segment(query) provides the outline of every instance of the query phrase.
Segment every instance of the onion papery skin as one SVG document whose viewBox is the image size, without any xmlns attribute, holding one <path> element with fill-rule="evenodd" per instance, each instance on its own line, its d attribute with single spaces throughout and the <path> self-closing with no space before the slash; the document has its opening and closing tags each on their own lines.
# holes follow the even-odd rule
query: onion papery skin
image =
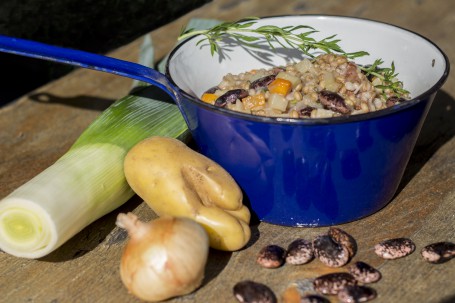
<svg viewBox="0 0 455 303">
<path fill-rule="evenodd" d="M 133 227 L 126 227 L 130 238 L 124 249 L 121 260 L 120 273 L 122 281 L 130 293 L 143 300 L 151 302 L 156 302 L 191 293 L 199 287 L 203 281 L 209 249 L 209 238 L 203 227 L 196 222 L 187 218 L 161 217 L 150 222 L 146 223 L 136 220 Z"/>
</svg>

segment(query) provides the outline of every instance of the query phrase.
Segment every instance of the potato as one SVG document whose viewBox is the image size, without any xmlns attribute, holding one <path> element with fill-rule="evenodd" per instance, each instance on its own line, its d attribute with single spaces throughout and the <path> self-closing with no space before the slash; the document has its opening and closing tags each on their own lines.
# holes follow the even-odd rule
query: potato
<svg viewBox="0 0 455 303">
<path fill-rule="evenodd" d="M 127 181 L 136 194 L 142 198 L 153 210 L 159 216 L 166 215 L 188 217 L 193 219 L 204 227 L 210 237 L 210 246 L 216 249 L 232 251 L 242 248 L 250 239 L 251 233 L 249 225 L 250 213 L 247 207 L 243 205 L 243 197 L 242 192 L 233 178 L 218 164 L 193 150 L 180 141 L 175 139 L 163 137 L 151 137 L 140 142 L 131 149 L 127 154 L 124 161 L 124 171 Z"/>
</svg>

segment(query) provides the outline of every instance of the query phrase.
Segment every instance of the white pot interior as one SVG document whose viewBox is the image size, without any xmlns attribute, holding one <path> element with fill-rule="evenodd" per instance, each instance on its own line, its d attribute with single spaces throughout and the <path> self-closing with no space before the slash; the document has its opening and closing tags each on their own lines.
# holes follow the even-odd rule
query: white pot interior
<svg viewBox="0 0 455 303">
<path fill-rule="evenodd" d="M 394 26 L 367 20 L 346 17 L 324 16 L 286 16 L 260 19 L 255 26 L 268 25 L 286 26 L 307 25 L 318 31 L 310 36 L 318 40 L 336 34 L 336 38 L 341 40 L 338 44 L 347 52 L 366 51 L 371 55 L 354 59 L 359 64 L 372 64 L 375 59 L 381 58 L 384 62 L 383 67 L 390 67 L 393 60 L 399 80 L 404 82 L 404 88 L 411 92 L 411 97 L 417 97 L 430 89 L 443 77 L 447 63 L 444 56 L 438 48 L 431 42 L 419 35 Z M 302 53 L 296 50 L 282 49 L 277 45 L 277 52 L 266 51 L 268 61 L 264 63 L 264 56 L 258 57 L 256 51 L 226 42 L 222 44 L 223 56 L 217 54 L 211 55 L 209 46 L 205 43 L 196 45 L 201 38 L 196 37 L 181 45 L 174 53 L 169 62 L 169 74 L 172 79 L 181 89 L 190 94 L 197 97 L 201 96 L 203 92 L 219 83 L 224 75 L 228 73 L 235 74 L 257 68 L 265 68 L 282 65 L 302 58 Z"/>
</svg>

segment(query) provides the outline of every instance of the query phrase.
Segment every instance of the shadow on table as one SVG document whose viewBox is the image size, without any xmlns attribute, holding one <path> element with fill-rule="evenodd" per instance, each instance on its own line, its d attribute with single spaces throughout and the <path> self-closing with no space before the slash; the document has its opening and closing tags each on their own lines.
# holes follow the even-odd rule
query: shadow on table
<svg viewBox="0 0 455 303">
<path fill-rule="evenodd" d="M 59 97 L 59 96 L 47 93 L 39 93 L 34 93 L 27 96 L 30 100 L 40 103 L 55 104 L 60 104 L 73 107 L 85 109 L 90 109 L 100 111 L 104 111 L 117 100 L 113 99 L 102 98 L 84 95 L 81 95 L 73 97 Z M 139 86 L 132 89 L 129 93 L 129 95 L 158 100 L 165 102 L 174 103 L 171 97 L 163 90 L 155 86 Z"/>
<path fill-rule="evenodd" d="M 451 295 L 450 296 L 445 298 L 441 301 L 439 302 L 442 303 L 454 303 L 455 301 L 455 294 Z"/>
<path fill-rule="evenodd" d="M 227 265 L 232 255 L 232 252 L 216 250 L 217 249 L 210 249 L 210 252 L 206 267 L 204 280 L 203 281 L 203 285 L 205 285 L 218 276 Z M 259 236 L 258 223 L 252 221 L 250 225 L 251 231 L 251 237 L 249 241 L 246 245 L 242 250 L 246 249 L 252 245 L 258 240 Z"/>
<path fill-rule="evenodd" d="M 56 104 L 60 104 L 78 108 L 91 109 L 99 111 L 102 111 L 108 108 L 116 100 L 83 95 L 72 97 L 60 97 L 52 94 L 46 93 L 34 93 L 27 96 L 31 100 L 39 103 Z"/>
<path fill-rule="evenodd" d="M 115 224 L 118 213 L 125 213 L 132 212 L 144 201 L 135 195 L 127 202 L 114 211 L 93 222 L 66 242 L 60 247 L 48 255 L 40 259 L 41 261 L 52 262 L 63 262 L 81 257 L 93 250 L 106 240 L 106 245 L 109 246 L 121 243 L 127 239 L 127 232 L 119 228 L 117 233 L 112 233 L 116 226 Z"/>
<path fill-rule="evenodd" d="M 454 98 L 441 89 L 436 96 L 431 108 L 430 109 L 421 131 L 399 187 L 397 191 L 397 194 L 407 185 L 429 160 L 444 144 L 452 139 L 455 135 L 455 102 Z"/>
</svg>

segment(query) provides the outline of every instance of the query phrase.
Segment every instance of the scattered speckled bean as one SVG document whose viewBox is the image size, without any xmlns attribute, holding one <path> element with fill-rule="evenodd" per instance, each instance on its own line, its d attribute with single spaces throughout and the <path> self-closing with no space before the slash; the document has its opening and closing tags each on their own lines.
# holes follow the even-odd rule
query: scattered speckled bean
<svg viewBox="0 0 455 303">
<path fill-rule="evenodd" d="M 312 242 L 304 239 L 297 239 L 290 243 L 287 249 L 286 259 L 286 263 L 295 265 L 299 265 L 307 263 L 313 259 L 314 257 L 313 247 Z"/>
<path fill-rule="evenodd" d="M 354 238 L 349 234 L 343 230 L 339 228 L 335 227 L 330 227 L 328 233 L 328 234 L 333 240 L 335 242 L 342 246 L 343 246 L 348 250 L 350 258 L 352 258 L 355 254 L 357 250 L 357 244 Z"/>
<path fill-rule="evenodd" d="M 330 236 L 326 235 L 320 235 L 313 240 L 313 247 L 315 256 L 325 265 L 331 267 L 340 267 L 348 263 L 350 257 L 349 252 L 347 248 L 335 242 Z"/>
<path fill-rule="evenodd" d="M 266 268 L 278 268 L 285 262 L 297 265 L 308 263 L 315 257 L 329 267 L 339 267 L 347 264 L 357 251 L 357 244 L 354 238 L 343 230 L 335 227 L 330 227 L 327 233 L 316 237 L 312 242 L 301 238 L 291 242 L 286 250 L 277 245 L 268 245 L 262 248 L 257 257 L 257 263 Z M 357 261 L 347 268 L 348 272 L 329 273 L 318 277 L 312 283 L 313 289 L 321 295 L 312 294 L 299 295 L 300 303 L 326 303 L 331 302 L 322 295 L 337 295 L 340 302 L 354 303 L 371 301 L 377 297 L 376 289 L 363 285 L 358 285 L 357 283 L 365 284 L 378 282 L 382 277 L 380 271 L 365 262 Z M 381 242 L 375 245 L 374 250 L 377 255 L 385 259 L 396 259 L 411 255 L 417 247 L 410 238 L 393 238 Z M 438 242 L 425 246 L 421 251 L 422 258 L 431 263 L 443 263 L 455 257 L 455 243 L 449 242 Z M 238 283 L 234 291 L 239 302 L 253 302 L 258 303 L 267 302 L 276 302 L 276 298 L 269 288 L 263 284 L 273 295 L 271 300 L 269 295 L 263 295 L 265 299 L 251 301 L 253 297 L 250 290 Z M 260 286 L 250 285 L 252 281 L 246 281 L 248 287 L 260 289 Z M 243 290 L 244 295 L 239 295 L 239 291 L 243 286 Z M 262 294 L 269 293 L 265 290 L 259 290 Z"/>
<path fill-rule="evenodd" d="M 299 303 L 330 303 L 330 301 L 326 298 L 322 296 L 314 294 L 310 294 L 302 297 Z"/>
<path fill-rule="evenodd" d="M 338 292 L 344 288 L 349 285 L 356 285 L 356 280 L 352 275 L 348 273 L 341 272 L 339 273 L 332 273 L 323 275 L 316 278 L 313 282 L 313 286 L 315 290 L 319 293 L 329 295 L 334 295 L 338 294 Z"/>
<path fill-rule="evenodd" d="M 356 280 L 362 283 L 373 283 L 379 281 L 382 277 L 380 272 L 376 269 L 368 264 L 364 262 L 358 261 L 348 267 L 349 272 L 354 276 Z"/>
<path fill-rule="evenodd" d="M 366 302 L 370 300 L 375 299 L 377 295 L 376 291 L 373 288 L 365 286 L 355 285 L 349 285 L 344 288 L 338 292 L 338 298 L 341 302 L 348 303 L 355 303 Z"/>
<path fill-rule="evenodd" d="M 275 295 L 271 289 L 267 286 L 261 283 L 256 282 L 248 280 L 246 280 L 237 283 L 234 287 L 233 290 L 235 298 L 240 302 L 245 303 L 276 303 L 277 299 Z"/>
<path fill-rule="evenodd" d="M 409 255 L 414 252 L 416 247 L 412 240 L 405 238 L 397 238 L 393 239 L 389 239 L 375 245 L 374 249 L 376 254 L 381 257 L 385 259 L 395 259 L 404 257 Z"/>
<path fill-rule="evenodd" d="M 449 242 L 438 242 L 426 246 L 421 250 L 421 254 L 424 259 L 429 262 L 437 264 L 446 262 L 455 257 L 455 243 Z"/>
<path fill-rule="evenodd" d="M 281 247 L 277 245 L 268 245 L 264 247 L 258 252 L 257 259 L 256 258 L 257 263 L 263 267 L 268 268 L 276 268 L 281 266 L 285 261 L 286 251 Z"/>
</svg>

